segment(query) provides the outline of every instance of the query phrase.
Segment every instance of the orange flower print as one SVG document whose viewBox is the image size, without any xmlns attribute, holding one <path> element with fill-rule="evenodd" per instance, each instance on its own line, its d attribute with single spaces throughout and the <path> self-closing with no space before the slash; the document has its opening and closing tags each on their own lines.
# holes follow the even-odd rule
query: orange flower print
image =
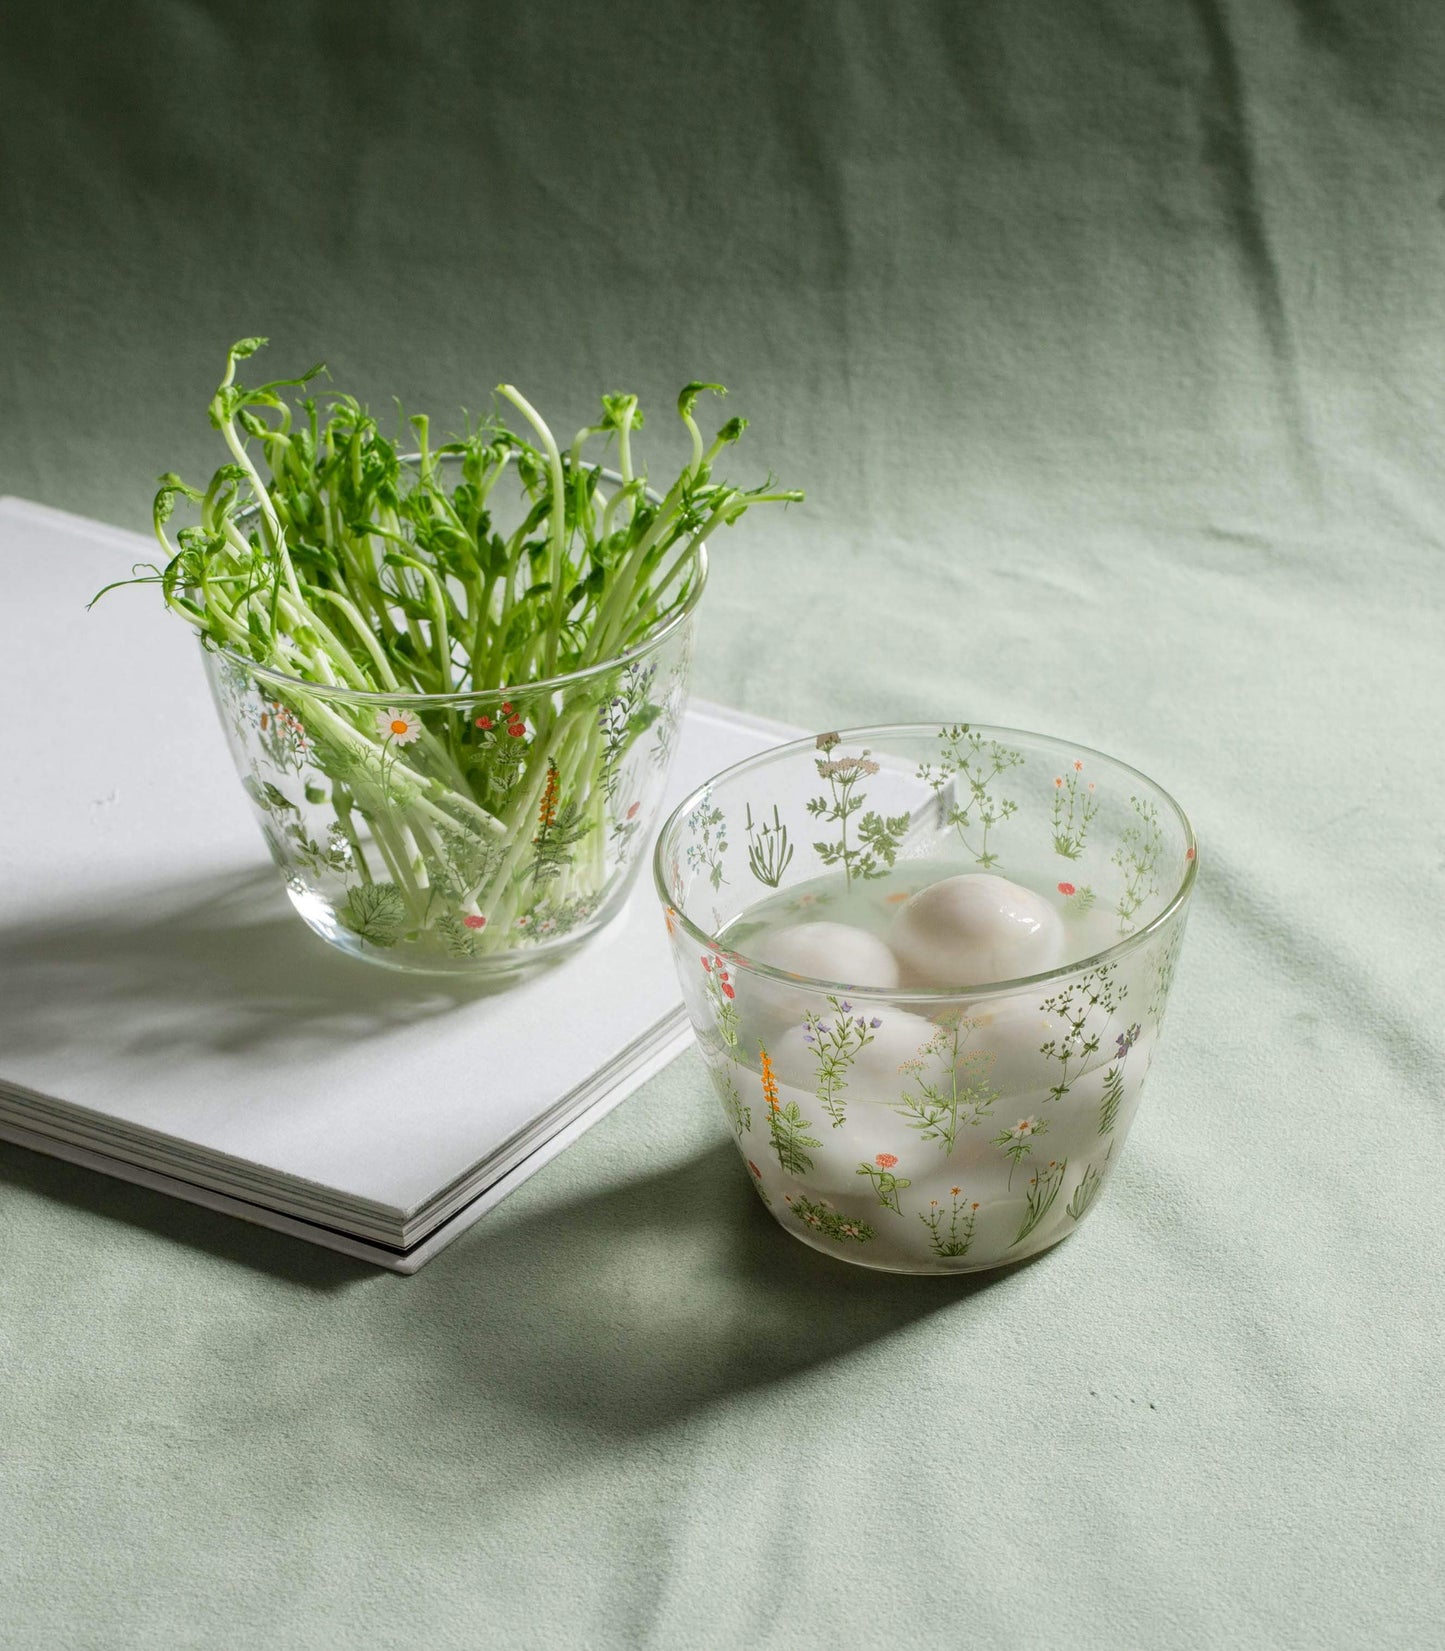
<svg viewBox="0 0 1445 1651">
<path fill-rule="evenodd" d="M 1069 882 L 1059 882 L 1057 886 L 1059 892 L 1067 897 L 1072 896 L 1076 893 L 1076 886 Z"/>
<path fill-rule="evenodd" d="M 1078 772 L 1082 770 L 1083 766 L 1082 761 L 1075 759 L 1073 766 L 1075 771 Z"/>
<path fill-rule="evenodd" d="M 875 1162 L 881 1169 L 891 1170 L 899 1161 L 897 1156 L 889 1153 L 881 1153 L 875 1156 Z"/>
<path fill-rule="evenodd" d="M 548 762 L 547 776 L 539 808 L 539 834 L 544 833 L 556 823 L 560 775 L 555 763 Z"/>
<path fill-rule="evenodd" d="M 961 1195 L 961 1187 L 955 1186 L 950 1189 L 951 1195 L 956 1198 Z"/>
<path fill-rule="evenodd" d="M 779 1086 L 772 1062 L 766 1050 L 760 1046 L 761 1083 L 765 1100 L 771 1112 L 775 1114 L 779 1111 Z"/>
<path fill-rule="evenodd" d="M 1062 776 L 1056 776 L 1053 783 L 1054 783 L 1055 787 L 1061 789 L 1064 783 Z"/>
</svg>

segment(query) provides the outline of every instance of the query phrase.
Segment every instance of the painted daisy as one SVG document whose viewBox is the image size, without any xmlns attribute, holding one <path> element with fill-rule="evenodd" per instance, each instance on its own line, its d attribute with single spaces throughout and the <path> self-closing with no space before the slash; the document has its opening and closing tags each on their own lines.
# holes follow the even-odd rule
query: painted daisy
<svg viewBox="0 0 1445 1651">
<path fill-rule="evenodd" d="M 379 736 L 398 745 L 408 745 L 419 738 L 422 730 L 419 718 L 409 711 L 390 708 L 376 714 L 376 725 Z"/>
</svg>

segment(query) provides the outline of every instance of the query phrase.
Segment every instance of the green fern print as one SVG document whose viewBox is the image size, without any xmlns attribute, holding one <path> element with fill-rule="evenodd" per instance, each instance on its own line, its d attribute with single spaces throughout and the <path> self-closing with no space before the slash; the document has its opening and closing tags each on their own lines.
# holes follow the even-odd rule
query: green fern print
<svg viewBox="0 0 1445 1651">
<path fill-rule="evenodd" d="M 583 818 L 581 808 L 574 800 L 559 804 L 559 770 L 550 762 L 539 807 L 538 828 L 533 840 L 534 857 L 530 872 L 536 884 L 540 885 L 561 875 L 571 861 L 573 848 L 588 832 L 592 823 Z"/>
<path fill-rule="evenodd" d="M 881 768 L 866 749 L 857 755 L 831 756 L 841 737 L 834 732 L 818 736 L 815 744 L 821 755 L 814 760 L 819 777 L 828 784 L 829 795 L 811 798 L 805 806 L 812 817 L 837 826 L 840 833 L 836 841 L 817 841 L 813 845 L 824 865 L 842 867 L 847 886 L 857 879 L 881 878 L 896 862 L 898 846 L 909 825 L 910 815 L 887 817 L 870 810 L 857 821 L 856 840 L 850 842 L 850 821 L 865 806 L 865 796 L 856 790 L 861 780 L 878 774 Z"/>
<path fill-rule="evenodd" d="M 761 1084 L 767 1108 L 770 1141 L 781 1168 L 789 1175 L 800 1178 L 813 1170 L 813 1161 L 805 1149 L 819 1147 L 822 1143 L 805 1132 L 813 1126 L 802 1114 L 796 1102 L 780 1103 L 779 1085 L 770 1056 L 760 1044 Z"/>
</svg>

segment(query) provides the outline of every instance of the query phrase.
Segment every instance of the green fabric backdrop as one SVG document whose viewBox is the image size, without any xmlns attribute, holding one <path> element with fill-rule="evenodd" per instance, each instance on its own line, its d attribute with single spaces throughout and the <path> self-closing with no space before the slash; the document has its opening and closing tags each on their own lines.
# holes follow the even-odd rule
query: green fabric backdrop
<svg viewBox="0 0 1445 1651">
<path fill-rule="evenodd" d="M 787 1243 L 751 1198 L 696 1060 L 687 1056 L 410 1282 L 8 1148 L 0 1151 L 0 1636 L 16 1646 L 1423 1646 L 1440 1635 L 1442 1087 L 1437 991 L 1445 903 L 1441 711 L 1445 10 L 1404 0 L 582 6 L 117 3 L 10 8 L 0 37 L 0 490 L 143 526 L 155 472 L 215 462 L 203 408 L 230 338 L 268 332 L 277 372 L 325 357 L 342 386 L 444 415 L 511 378 L 569 430 L 601 389 L 639 389 L 662 462 L 678 449 L 668 404 L 687 378 L 721 378 L 753 422 L 738 465 L 809 489 L 806 507 L 754 517 L 719 542 L 696 683 L 701 693 L 814 726 L 958 716 L 1042 728 L 1117 752 L 1163 781 L 1193 813 L 1204 846 L 1202 884 L 1162 1054 L 1122 1168 L 1084 1236 L 1014 1275 L 968 1284 L 869 1277 Z"/>
</svg>

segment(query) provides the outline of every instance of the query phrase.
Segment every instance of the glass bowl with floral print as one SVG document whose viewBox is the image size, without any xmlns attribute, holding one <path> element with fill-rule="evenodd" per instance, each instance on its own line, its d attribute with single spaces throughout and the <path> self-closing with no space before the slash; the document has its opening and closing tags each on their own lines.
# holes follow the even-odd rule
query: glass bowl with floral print
<svg viewBox="0 0 1445 1651">
<path fill-rule="evenodd" d="M 480 692 L 427 695 L 370 693 L 325 687 L 282 674 L 212 645 L 202 648 L 211 687 L 240 775 L 294 907 L 309 926 L 329 943 L 369 961 L 400 970 L 502 977 L 527 971 L 599 930 L 624 904 L 659 809 L 687 690 L 696 607 L 705 582 L 706 554 L 702 545 L 686 602 L 630 654 L 566 676 Z"/>
<path fill-rule="evenodd" d="M 1090 1211 L 1119 1159 L 1155 1050 L 1197 869 L 1195 838 L 1184 812 L 1156 783 L 1121 762 L 1083 746 L 1026 732 L 958 723 L 847 730 L 783 745 L 721 773 L 677 808 L 659 837 L 653 869 L 690 1018 L 750 1181 L 776 1220 L 803 1243 L 855 1264 L 914 1274 L 972 1271 L 1019 1261 L 1067 1237 Z M 945 893 L 962 890 L 1028 913 L 1029 952 L 1002 948 L 993 967 L 957 965 L 958 949 L 921 952 L 917 941 Z"/>
</svg>

